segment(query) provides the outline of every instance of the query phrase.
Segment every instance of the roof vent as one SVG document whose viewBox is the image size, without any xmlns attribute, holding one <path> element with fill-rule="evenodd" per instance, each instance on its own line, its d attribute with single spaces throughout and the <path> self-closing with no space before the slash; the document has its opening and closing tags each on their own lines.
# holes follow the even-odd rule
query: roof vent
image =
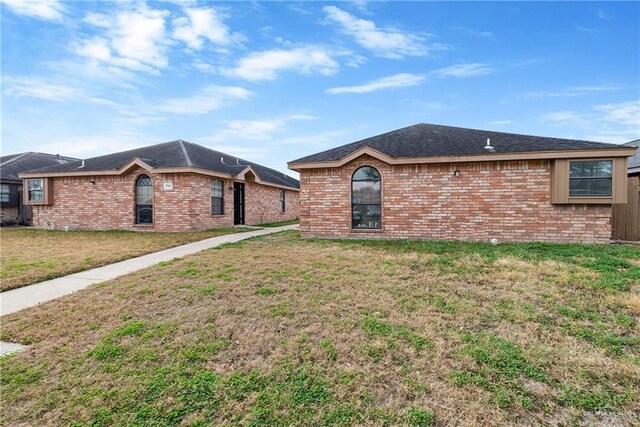
<svg viewBox="0 0 640 427">
<path fill-rule="evenodd" d="M 222 155 L 220 159 L 221 163 L 225 164 L 224 160 L 224 156 L 223 158 Z"/>
<path fill-rule="evenodd" d="M 492 152 L 496 152 L 495 147 L 491 146 L 490 139 L 491 138 L 487 138 L 486 146 L 483 148 L 487 151 Z"/>
<path fill-rule="evenodd" d="M 85 167 L 85 162 L 83 159 L 81 162 L 81 166 L 78 168 L 82 168 Z"/>
</svg>

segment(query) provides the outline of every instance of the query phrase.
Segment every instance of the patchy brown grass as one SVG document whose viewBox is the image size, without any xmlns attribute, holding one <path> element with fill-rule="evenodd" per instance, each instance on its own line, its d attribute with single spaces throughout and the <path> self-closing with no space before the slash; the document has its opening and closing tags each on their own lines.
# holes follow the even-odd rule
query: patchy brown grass
<svg viewBox="0 0 640 427">
<path fill-rule="evenodd" d="M 294 231 L 225 246 L 116 279 L 2 319 L 2 339 L 30 344 L 26 351 L 2 360 L 2 425 L 319 425 L 569 425 L 580 424 L 633 425 L 640 410 L 640 351 L 635 306 L 620 303 L 639 298 L 634 282 L 640 270 L 626 262 L 640 257 L 640 252 L 608 252 L 607 248 L 514 246 L 494 248 L 488 245 L 354 242 L 301 240 Z M 601 264 L 591 266 L 588 252 L 611 258 L 609 264 L 624 266 L 616 273 L 603 273 Z M 564 257 L 565 251 L 581 253 L 581 258 Z M 512 254 L 519 251 L 529 255 L 529 259 Z"/>
<path fill-rule="evenodd" d="M 214 229 L 202 232 L 163 233 L 115 231 L 72 231 L 68 232 L 21 228 L 1 228 L 0 233 L 0 291 L 8 290 L 123 260 L 191 242 L 221 235 L 244 231 L 247 229 L 233 228 Z"/>
</svg>

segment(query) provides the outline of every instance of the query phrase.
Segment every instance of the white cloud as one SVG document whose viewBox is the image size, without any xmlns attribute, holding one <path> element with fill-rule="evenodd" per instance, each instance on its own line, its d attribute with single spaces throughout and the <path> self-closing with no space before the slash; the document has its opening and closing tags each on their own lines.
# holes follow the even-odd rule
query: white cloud
<svg viewBox="0 0 640 427">
<path fill-rule="evenodd" d="M 79 135 L 71 133 L 62 137 L 50 137 L 50 142 L 37 146 L 38 151 L 53 153 L 59 153 L 70 156 L 85 158 L 116 152 L 128 150 L 147 145 L 155 144 L 159 141 L 148 136 L 135 132 L 123 132 L 119 131 L 111 135 Z"/>
<path fill-rule="evenodd" d="M 429 52 L 427 47 L 424 43 L 424 37 L 414 34 L 408 33 L 404 33 L 399 30 L 391 28 L 378 28 L 374 22 L 369 20 L 361 19 L 335 6 L 325 6 L 323 9 L 327 15 L 327 20 L 340 26 L 342 32 L 353 37 L 358 44 L 371 51 L 377 56 L 394 59 L 401 59 L 407 56 L 426 56 Z"/>
<path fill-rule="evenodd" d="M 58 21 L 62 19 L 65 12 L 65 8 L 59 0 L 0 0 L 0 3 L 4 4 L 13 12 L 20 15 L 40 19 Z"/>
<path fill-rule="evenodd" d="M 557 127 L 574 128 L 579 138 L 616 143 L 627 142 L 640 137 L 640 101 L 630 101 L 612 104 L 603 104 L 592 106 L 589 110 L 577 111 L 566 110 L 549 113 L 541 116 L 541 120 Z"/>
<path fill-rule="evenodd" d="M 173 38 L 184 42 L 191 49 L 198 50 L 202 48 L 206 39 L 214 44 L 222 46 L 229 46 L 240 42 L 244 40 L 244 36 L 238 33 L 231 33 L 228 27 L 223 21 L 223 16 L 216 10 L 212 8 L 185 8 L 186 17 L 180 17 L 173 20 L 174 29 Z"/>
<path fill-rule="evenodd" d="M 276 133 L 285 131 L 287 123 L 294 120 L 312 120 L 316 117 L 304 114 L 294 114 L 286 116 L 268 119 L 250 120 L 232 120 L 226 122 L 226 127 L 222 129 L 217 133 L 206 140 L 210 141 L 219 141 L 231 139 L 252 140 L 270 140 Z"/>
<path fill-rule="evenodd" d="M 12 77 L 8 76 L 3 79 L 4 90 L 2 94 L 15 97 L 25 97 L 36 98 L 50 101 L 61 102 L 69 101 L 75 99 L 81 95 L 81 91 L 76 88 L 65 85 L 55 83 L 51 83 L 42 79 L 29 77 Z"/>
<path fill-rule="evenodd" d="M 139 3 L 127 9 L 121 9 L 110 15 L 91 13 L 87 14 L 83 22 L 104 30 L 103 34 L 82 40 L 75 46 L 75 51 L 78 55 L 113 66 L 138 71 L 151 71 L 168 66 L 167 47 L 170 42 L 165 29 L 165 19 L 168 15 L 169 11 L 150 8 L 144 3 Z"/>
<path fill-rule="evenodd" d="M 597 30 L 593 28 L 581 26 L 581 25 L 574 24 L 574 28 L 575 28 L 582 31 L 589 32 L 597 32 Z"/>
<path fill-rule="evenodd" d="M 254 95 L 249 91 L 240 87 L 226 86 L 228 87 L 211 85 L 203 88 L 193 95 L 189 97 L 174 98 L 161 101 L 155 108 L 156 111 L 176 114 L 205 114 L 215 110 L 219 109 L 230 102 L 237 100 L 245 100 Z"/>
<path fill-rule="evenodd" d="M 594 93 L 600 93 L 602 92 L 619 90 L 620 88 L 616 86 L 605 85 L 603 86 L 585 86 L 571 87 L 556 91 L 536 91 L 524 93 L 524 97 L 538 98 L 555 97 L 572 97 Z"/>
<path fill-rule="evenodd" d="M 349 133 L 345 130 L 336 130 L 334 131 L 327 131 L 316 134 L 295 136 L 287 137 L 270 144 L 274 146 L 287 145 L 321 146 L 330 145 L 338 145 L 343 137 Z"/>
<path fill-rule="evenodd" d="M 492 72 L 492 68 L 485 64 L 473 63 L 468 64 L 459 64 L 432 71 L 426 74 L 421 74 L 401 73 L 371 81 L 361 85 L 337 87 L 328 89 L 326 92 L 331 94 L 350 93 L 368 93 L 380 90 L 408 87 L 419 85 L 426 81 L 429 77 L 442 78 L 456 78 L 476 76 L 488 74 Z"/>
<path fill-rule="evenodd" d="M 324 48 L 316 46 L 303 46 L 289 50 L 279 49 L 256 52 L 251 53 L 240 60 L 235 68 L 222 70 L 223 74 L 239 77 L 250 81 L 273 80 L 277 77 L 278 72 L 291 70 L 303 74 L 307 74 L 318 73 L 324 75 L 331 75 L 336 73 L 340 66 Z"/>
<path fill-rule="evenodd" d="M 559 111 L 546 114 L 542 116 L 542 121 L 548 121 L 557 123 L 572 124 L 582 124 L 586 122 L 582 114 L 572 111 L 564 110 L 566 111 Z"/>
<path fill-rule="evenodd" d="M 442 78 L 447 77 L 469 77 L 489 74 L 493 71 L 491 67 L 486 64 L 480 63 L 466 63 L 464 64 L 458 64 L 435 70 L 429 73 L 430 76 Z"/>
<path fill-rule="evenodd" d="M 461 32 L 477 38 L 493 39 L 495 36 L 492 32 L 488 31 L 485 31 L 477 30 L 473 28 L 461 26 L 458 26 L 453 28 Z"/>
<path fill-rule="evenodd" d="M 331 88 L 326 91 L 331 94 L 350 93 L 355 93 L 359 94 L 372 92 L 385 89 L 401 88 L 406 87 L 419 85 L 424 82 L 426 78 L 420 75 L 405 73 L 398 74 L 371 81 L 363 85 L 349 86 Z"/>
<path fill-rule="evenodd" d="M 631 101 L 615 104 L 606 104 L 595 106 L 594 109 L 598 112 L 603 114 L 602 119 L 606 121 L 615 123 L 621 125 L 625 125 L 634 126 L 640 129 L 640 101 Z"/>
</svg>

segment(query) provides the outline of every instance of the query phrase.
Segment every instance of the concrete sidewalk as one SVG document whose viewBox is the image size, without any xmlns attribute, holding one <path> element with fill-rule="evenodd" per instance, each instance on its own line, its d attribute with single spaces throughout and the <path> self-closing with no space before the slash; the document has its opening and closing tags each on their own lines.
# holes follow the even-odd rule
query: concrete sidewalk
<svg viewBox="0 0 640 427">
<path fill-rule="evenodd" d="M 286 226 L 260 229 L 254 231 L 231 234 L 211 238 L 168 249 L 93 269 L 19 288 L 0 293 L 0 315 L 4 316 L 35 305 L 64 296 L 85 288 L 91 285 L 113 279 L 120 276 L 152 266 L 160 262 L 182 257 L 224 244 L 236 242 L 254 237 L 266 235 L 282 231 L 299 229 L 299 224 Z"/>
</svg>

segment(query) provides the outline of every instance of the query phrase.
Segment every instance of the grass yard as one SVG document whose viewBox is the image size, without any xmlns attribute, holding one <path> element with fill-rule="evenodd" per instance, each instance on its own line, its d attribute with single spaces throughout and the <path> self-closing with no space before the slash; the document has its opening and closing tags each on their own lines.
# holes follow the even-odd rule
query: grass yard
<svg viewBox="0 0 640 427">
<path fill-rule="evenodd" d="M 183 426 L 358 425 L 459 426 L 536 425 L 636 425 L 640 411 L 640 247 L 521 244 L 493 246 L 487 244 L 381 241 L 300 240 L 298 232 L 286 232 L 212 249 L 114 280 L 3 318 L 1 339 L 31 345 L 26 351 L 1 359 L 1 425 L 126 425 Z"/>
<path fill-rule="evenodd" d="M 284 221 L 268 223 L 264 223 L 259 225 L 261 227 L 268 227 L 266 228 L 285 226 L 290 225 L 297 224 L 301 221 L 297 218 L 296 219 Z"/>
<path fill-rule="evenodd" d="M 1 228 L 0 233 L 0 292 L 123 260 L 168 248 L 211 237 L 238 232 L 251 231 L 240 228 L 224 228 L 198 232 L 169 233 L 118 231 L 55 231 L 27 228 Z"/>
</svg>

